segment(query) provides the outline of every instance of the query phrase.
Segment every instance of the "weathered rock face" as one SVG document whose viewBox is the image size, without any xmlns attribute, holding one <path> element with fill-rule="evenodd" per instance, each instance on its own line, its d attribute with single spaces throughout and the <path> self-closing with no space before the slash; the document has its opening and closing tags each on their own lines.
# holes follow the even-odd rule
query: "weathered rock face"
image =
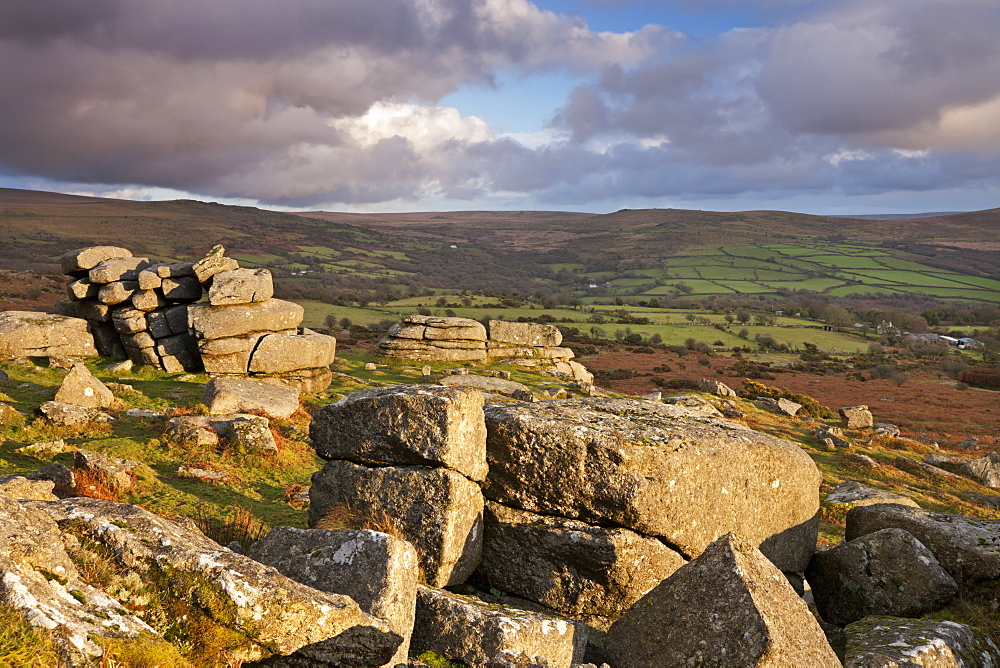
<svg viewBox="0 0 1000 668">
<path fill-rule="evenodd" d="M 914 500 L 908 497 L 872 487 L 868 485 L 854 481 L 845 481 L 830 492 L 824 500 L 823 504 L 847 509 L 859 506 L 873 505 L 883 503 L 892 503 L 916 507 L 920 507 Z"/>
<path fill-rule="evenodd" d="M 933 553 L 939 562 L 961 584 L 970 585 L 980 581 L 1000 578 L 1000 520 L 981 519 L 930 511 L 893 504 L 881 504 L 850 509 L 847 516 L 846 540 L 850 541 L 865 535 L 887 528 L 901 528 L 914 536 Z"/>
<path fill-rule="evenodd" d="M 53 423 L 62 426 L 73 426 L 82 425 L 94 422 L 111 420 L 110 416 L 95 409 L 54 401 L 42 403 L 38 411 Z"/>
<path fill-rule="evenodd" d="M 851 429 L 858 429 L 869 428 L 873 426 L 873 417 L 867 405 L 857 405 L 840 408 L 839 412 L 844 428 Z"/>
<path fill-rule="evenodd" d="M 247 366 L 251 373 L 270 374 L 282 374 L 307 369 L 328 367 L 335 359 L 336 341 L 335 337 L 308 331 L 295 337 L 277 334 L 265 335 L 259 341 Z"/>
<path fill-rule="evenodd" d="M 245 661 L 273 654 L 287 655 L 298 650 L 311 659 L 336 661 L 346 652 L 354 652 L 360 644 L 371 664 L 383 664 L 394 654 L 401 640 L 385 623 L 362 612 L 351 598 L 317 591 L 278 574 L 253 560 L 221 547 L 202 535 L 134 506 L 87 498 L 74 498 L 58 502 L 24 502 L 30 507 L 46 513 L 60 525 L 72 525 L 75 531 L 86 531 L 88 538 L 105 546 L 121 566 L 128 568 L 143 578 L 168 578 L 175 595 L 185 595 L 217 623 L 246 639 Z M 348 646 L 343 645 L 346 636 L 355 640 Z"/>
<path fill-rule="evenodd" d="M 404 639 L 387 665 L 392 666 L 406 662 L 415 615 L 417 578 L 417 555 L 415 549 L 407 542 L 376 531 L 347 529 L 333 530 L 303 530 L 278 526 L 248 550 L 248 556 L 277 570 L 291 579 L 324 592 L 349 596 L 365 613 L 386 621 L 391 629 Z"/>
<path fill-rule="evenodd" d="M 944 621 L 872 616 L 851 624 L 845 629 L 846 643 L 845 668 L 883 668 L 894 666 L 941 668 L 981 666 L 994 666 L 1000 664 L 1000 650 L 989 638 L 965 625 L 950 621 Z"/>
<path fill-rule="evenodd" d="M 754 402 L 761 408 L 782 415 L 795 416 L 801 408 L 801 404 L 782 398 L 775 399 L 768 397 L 758 397 Z"/>
<path fill-rule="evenodd" d="M 412 543 L 417 551 L 424 582 L 439 587 L 462 583 L 478 565 L 482 548 L 483 498 L 478 485 L 451 469 L 416 467 L 387 467 L 372 468 L 334 459 L 311 477 L 309 518 L 310 526 L 322 528 L 324 517 L 341 509 L 361 515 L 377 523 L 389 522 L 394 525 L 394 534 Z"/>
<path fill-rule="evenodd" d="M 487 502 L 485 514 L 485 532 L 482 561 L 479 571 L 492 586 L 537 602 L 565 614 L 595 616 L 616 619 L 631 605 L 685 563 L 683 557 L 657 540 L 622 528 L 608 528 L 593 526 L 578 521 L 544 516 Z"/>
<path fill-rule="evenodd" d="M 79 363 L 74 365 L 61 384 L 55 395 L 55 401 L 93 408 L 103 408 L 111 406 L 115 402 L 115 397 L 109 388 L 91 374 L 87 367 Z"/>
<path fill-rule="evenodd" d="M 851 444 L 844 436 L 843 430 L 839 427 L 824 424 L 817 428 L 815 433 L 815 437 L 819 442 L 824 444 L 828 447 L 837 448 L 850 448 Z"/>
<path fill-rule="evenodd" d="M 547 668 L 567 668 L 582 661 L 587 632 L 583 626 L 557 617 L 484 603 L 473 598 L 460 596 L 441 590 L 419 586 L 417 609 L 412 645 L 416 649 L 433 651 L 446 657 L 474 666 L 535 666 Z"/>
<path fill-rule="evenodd" d="M 728 534 L 706 548 L 698 558 L 679 569 L 631 607 L 609 630 L 606 647 L 610 661 L 619 668 L 646 668 L 653 666 L 716 665 L 721 666 L 763 666 L 767 665 L 840 666 L 839 661 L 807 606 L 791 587 L 783 576 L 753 545 Z"/>
<path fill-rule="evenodd" d="M 267 333 L 294 329 L 301 323 L 304 313 L 303 307 L 297 304 L 278 299 L 269 299 L 268 301 L 234 306 L 193 305 L 188 307 L 188 326 L 198 339 L 212 340 L 246 335 L 259 332 Z"/>
<path fill-rule="evenodd" d="M 61 315 L 22 311 L 0 311 L 0 357 L 14 358 L 41 357 L 64 357 L 75 358 L 94 357 L 98 355 L 93 336 L 88 330 L 87 320 Z"/>
<path fill-rule="evenodd" d="M 970 461 L 963 467 L 962 473 L 985 486 L 1000 490 L 1000 453 L 994 452 L 990 453 L 978 459 Z"/>
<path fill-rule="evenodd" d="M 486 435 L 482 394 L 470 389 L 413 385 L 369 389 L 353 393 L 321 409 L 314 417 L 310 425 L 310 437 L 317 454 L 327 459 L 345 459 L 364 464 L 424 465 L 448 467 L 477 482 L 486 478 Z"/>
<path fill-rule="evenodd" d="M 46 480 L 31 480 L 22 476 L 10 475 L 0 475 L 0 496 L 12 500 L 28 499 L 54 501 L 59 500 L 53 492 L 54 482 Z"/>
<path fill-rule="evenodd" d="M 494 342 L 510 344 L 517 346 L 548 347 L 556 347 L 562 344 L 562 335 L 558 328 L 548 325 L 532 323 L 524 323 L 490 320 L 488 323 L 489 339 Z"/>
<path fill-rule="evenodd" d="M 844 626 L 870 615 L 917 617 L 941 608 L 957 594 L 958 587 L 954 580 L 941 566 L 931 551 L 910 534 L 902 529 L 883 529 L 841 544 L 834 548 L 816 553 L 806 572 L 819 612 L 825 620 L 839 626 Z"/>
<path fill-rule="evenodd" d="M 648 535 L 661 537 L 689 557 L 696 556 L 721 533 L 739 529 L 784 571 L 802 571 L 806 566 L 815 546 L 820 475 L 812 459 L 795 444 L 722 421 L 676 418 L 684 409 L 642 401 L 588 399 L 530 404 L 490 405 L 486 406 L 488 475 L 484 490 L 487 498 L 512 507 L 599 524 L 612 523 Z"/>
<path fill-rule="evenodd" d="M 203 400 L 213 414 L 241 413 L 251 411 L 260 411 L 269 417 L 288 418 L 299 408 L 299 392 L 294 388 L 251 379 L 223 378 L 214 378 L 206 384 Z"/>
</svg>

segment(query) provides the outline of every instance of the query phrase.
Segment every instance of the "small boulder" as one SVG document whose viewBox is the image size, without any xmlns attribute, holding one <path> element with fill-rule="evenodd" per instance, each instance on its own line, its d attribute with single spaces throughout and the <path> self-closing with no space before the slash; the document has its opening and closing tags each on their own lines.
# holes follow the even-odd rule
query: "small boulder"
<svg viewBox="0 0 1000 668">
<path fill-rule="evenodd" d="M 111 416 L 95 409 L 56 401 L 50 401 L 42 404 L 39 409 L 43 416 L 54 424 L 61 426 L 76 426 L 88 424 L 95 422 L 103 422 L 113 420 Z"/>
<path fill-rule="evenodd" d="M 995 452 L 992 452 L 980 458 L 967 462 L 962 469 L 963 474 L 985 486 L 995 489 L 1000 489 L 1000 453 Z"/>
<path fill-rule="evenodd" d="M 80 471 L 88 473 L 94 481 L 104 484 L 113 492 L 121 492 L 132 487 L 135 479 L 134 470 L 139 466 L 139 462 L 115 457 L 103 453 L 93 452 L 82 449 L 77 449 L 74 454 L 74 467 Z"/>
<path fill-rule="evenodd" d="M 268 301 L 273 295 L 273 285 L 271 273 L 266 269 L 233 269 L 220 272 L 214 275 L 209 293 L 209 302 L 213 305 L 234 305 Z"/>
<path fill-rule="evenodd" d="M 199 283 L 206 284 L 216 275 L 221 272 L 235 270 L 239 268 L 238 261 L 224 255 L 225 249 L 220 245 L 216 245 L 206 256 L 191 266 L 191 270 Z"/>
<path fill-rule="evenodd" d="M 303 334 L 292 336 L 278 334 L 266 335 L 262 337 L 253 352 L 249 365 L 249 372 L 254 373 L 281 374 L 304 369 L 328 367 L 334 360 L 337 340 L 333 337 L 306 330 Z"/>
<path fill-rule="evenodd" d="M 906 530 L 932 551 L 939 562 L 961 585 L 971 585 L 977 582 L 1000 578 L 1000 520 L 981 519 L 930 511 L 896 504 L 879 504 L 854 508 L 848 511 L 845 538 L 851 540 L 887 528 L 898 528 Z"/>
<path fill-rule="evenodd" d="M 873 434 L 876 436 L 896 437 L 900 435 L 900 430 L 896 425 L 889 423 L 873 423 Z"/>
<path fill-rule="evenodd" d="M 725 384 L 716 380 L 706 379 L 699 379 L 698 386 L 700 391 L 709 393 L 720 397 L 733 398 L 737 397 L 736 392 Z"/>
<path fill-rule="evenodd" d="M 417 585 L 417 553 L 411 544 L 387 534 L 368 530 L 342 529 L 335 530 L 321 529 L 305 530 L 278 526 L 248 550 L 248 556 L 298 582 L 324 592 L 350 596 L 364 612 L 385 621 L 404 640 L 388 665 L 394 666 L 406 662 L 414 620 Z"/>
<path fill-rule="evenodd" d="M 490 377 L 473 374 L 457 374 L 446 376 L 439 383 L 446 386 L 458 386 L 475 388 L 485 392 L 507 396 L 513 396 L 516 391 L 528 391 L 528 387 L 521 383 L 496 377 Z"/>
<path fill-rule="evenodd" d="M 782 574 L 752 545 L 728 533 L 706 548 L 700 556 L 679 569 L 633 605 L 608 631 L 606 649 L 610 663 L 620 668 L 647 668 L 654 666 L 714 665 L 723 666 L 766 666 L 780 656 L 780 665 L 841 666 L 816 620 Z"/>
<path fill-rule="evenodd" d="M 419 586 L 412 647 L 417 650 L 429 650 L 446 657 L 473 666 L 529 666 L 541 668 L 567 668 L 582 661 L 586 640 L 586 630 L 583 625 L 550 615 L 485 603 L 471 597 L 462 596 L 442 590 Z"/>
<path fill-rule="evenodd" d="M 788 416 L 795 416 L 802 407 L 801 404 L 782 398 L 758 397 L 755 402 L 760 407 L 775 413 Z"/>
<path fill-rule="evenodd" d="M 47 480 L 32 480 L 22 476 L 10 475 L 0 475 L 0 496 L 12 500 L 29 499 L 47 501 L 55 501 L 59 498 L 53 493 L 54 482 Z"/>
<path fill-rule="evenodd" d="M 349 394 L 335 403 L 326 405 L 314 416 L 310 426 L 310 439 L 317 454 L 326 459 L 346 459 L 365 464 L 419 465 L 448 467 L 473 480 L 482 481 L 486 476 L 486 428 L 483 413 L 483 399 L 480 393 L 469 388 L 404 385 L 363 390 Z"/>
<path fill-rule="evenodd" d="M 70 251 L 61 256 L 60 260 L 62 272 L 71 276 L 84 275 L 92 268 L 104 261 L 114 258 L 124 258 L 132 256 L 132 252 L 125 248 L 110 246 L 91 246 Z"/>
<path fill-rule="evenodd" d="M 230 441 L 245 451 L 265 453 L 276 453 L 278 449 L 274 436 L 269 426 L 269 421 L 265 418 L 251 415 L 250 419 L 242 420 L 237 420 L 232 423 Z"/>
<path fill-rule="evenodd" d="M 73 470 L 58 462 L 52 462 L 27 476 L 28 480 L 51 481 L 54 485 L 52 492 L 60 498 L 71 496 L 77 496 L 76 482 L 76 478 Z"/>
<path fill-rule="evenodd" d="M 69 452 L 73 452 L 76 448 L 67 444 L 62 438 L 51 441 L 33 443 L 14 450 L 19 454 L 40 458 L 48 457 L 50 458 L 62 453 Z"/>
<path fill-rule="evenodd" d="M 842 421 L 843 427 L 847 429 L 858 429 L 869 428 L 873 426 L 873 417 L 867 405 L 857 405 L 840 408 L 839 413 Z"/>
<path fill-rule="evenodd" d="M 92 408 L 104 408 L 109 407 L 114 403 L 115 398 L 111 390 L 102 382 L 91 374 L 90 370 L 84 365 L 79 363 L 74 365 L 63 381 L 55 395 L 55 401 Z"/>
<path fill-rule="evenodd" d="M 929 550 L 909 533 L 901 529 L 883 529 L 816 553 L 805 573 L 810 584 L 817 607 L 824 620 L 842 627 L 870 615 L 887 615 L 905 617 L 917 617 L 941 608 L 957 594 L 958 586 Z"/>
<path fill-rule="evenodd" d="M 551 325 L 490 320 L 488 324 L 489 339 L 493 342 L 507 343 L 513 345 L 543 347 L 556 347 L 562 344 L 562 334 L 558 328 Z"/>
<path fill-rule="evenodd" d="M 820 443 L 825 445 L 829 448 L 851 448 L 851 443 L 844 436 L 842 429 L 839 427 L 824 424 L 816 429 L 815 436 Z"/>
<path fill-rule="evenodd" d="M 297 389 L 283 385 L 248 379 L 222 378 L 215 378 L 207 383 L 202 400 L 213 414 L 259 411 L 272 418 L 288 418 L 299 408 L 299 393 Z"/>
<path fill-rule="evenodd" d="M 87 320 L 61 315 L 23 311 L 0 311 L 0 358 L 17 358 L 62 356 L 75 358 L 96 357 L 97 353 L 93 335 L 89 332 Z"/>
<path fill-rule="evenodd" d="M 911 668 L 937 668 L 986 667 L 1000 664 L 1000 650 L 988 637 L 964 624 L 951 621 L 872 616 L 850 624 L 845 630 L 846 641 L 845 668 L 887 668 L 897 666 Z"/>
</svg>

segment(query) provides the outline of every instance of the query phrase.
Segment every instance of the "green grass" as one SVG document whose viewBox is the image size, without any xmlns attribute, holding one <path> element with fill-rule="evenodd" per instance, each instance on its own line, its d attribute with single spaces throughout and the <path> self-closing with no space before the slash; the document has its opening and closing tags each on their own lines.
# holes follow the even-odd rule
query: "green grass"
<svg viewBox="0 0 1000 668">
<path fill-rule="evenodd" d="M 823 292 L 831 288 L 843 285 L 843 281 L 831 278 L 815 277 L 817 278 L 808 278 L 797 281 L 766 281 L 765 284 L 770 287 L 776 289 L 803 290 L 808 290 L 818 292 Z"/>
<path fill-rule="evenodd" d="M 845 297 L 853 295 L 859 295 L 863 296 L 885 294 L 898 294 L 898 291 L 884 286 L 854 285 L 848 285 L 828 290 L 826 294 L 839 297 Z"/>
</svg>

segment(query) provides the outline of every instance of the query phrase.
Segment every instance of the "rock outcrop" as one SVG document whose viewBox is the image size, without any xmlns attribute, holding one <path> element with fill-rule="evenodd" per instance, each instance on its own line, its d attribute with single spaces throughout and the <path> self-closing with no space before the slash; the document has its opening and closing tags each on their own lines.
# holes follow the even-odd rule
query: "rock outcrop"
<svg viewBox="0 0 1000 668">
<path fill-rule="evenodd" d="M 652 666 L 715 665 L 720 666 L 766 666 L 770 665 L 835 666 L 841 665 L 807 606 L 791 587 L 785 577 L 751 544 L 729 533 L 707 547 L 697 559 L 679 569 L 632 606 L 608 631 L 607 652 L 611 663 L 618 668 L 648 668 Z"/>
<path fill-rule="evenodd" d="M 94 357 L 98 355 L 95 339 L 89 330 L 87 321 L 68 316 L 24 311 L 0 311 L 0 358 L 56 357 L 77 358 Z"/>
<path fill-rule="evenodd" d="M 486 326 L 467 318 L 409 315 L 388 330 L 387 335 L 376 345 L 376 354 L 384 357 L 417 361 L 455 361 L 481 363 L 505 361 L 542 368 L 580 382 L 593 384 L 593 376 L 583 365 L 572 360 L 574 354 L 572 350 L 561 346 L 562 335 L 558 328 L 548 325 L 490 320 Z"/>
<path fill-rule="evenodd" d="M 60 313 L 87 321 L 98 351 L 106 356 L 124 352 L 135 363 L 156 366 L 170 373 L 203 369 L 212 375 L 274 378 L 310 394 L 326 388 L 333 377 L 329 367 L 335 355 L 336 339 L 300 328 L 303 312 L 299 305 L 272 298 L 274 285 L 267 269 L 240 269 L 236 260 L 225 256 L 221 245 L 197 262 L 161 263 L 133 256 L 126 248 L 94 247 L 73 250 L 62 257 L 63 271 L 71 276 L 67 288 L 68 298 L 56 305 Z M 194 304 L 207 294 L 208 304 Z"/>
<path fill-rule="evenodd" d="M 882 616 L 871 616 L 846 626 L 846 654 L 844 664 L 846 668 L 884 668 L 890 666 L 950 668 L 1000 665 L 1000 650 L 988 637 L 964 624 L 948 621 L 910 619 Z"/>
</svg>

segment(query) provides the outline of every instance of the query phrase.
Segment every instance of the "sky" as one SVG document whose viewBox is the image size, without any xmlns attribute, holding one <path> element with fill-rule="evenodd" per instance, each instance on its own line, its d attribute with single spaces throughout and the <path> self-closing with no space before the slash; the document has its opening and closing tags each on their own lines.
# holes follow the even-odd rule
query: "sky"
<svg viewBox="0 0 1000 668">
<path fill-rule="evenodd" d="M 388 211 L 477 209 L 611 211 L 624 208 L 777 209 L 823 214 L 902 213 L 1000 208 L 1000 3 L 992 0 L 299 0 L 11 0 L 0 5 L 0 186 L 138 199 L 188 198 L 290 210 Z"/>
</svg>

